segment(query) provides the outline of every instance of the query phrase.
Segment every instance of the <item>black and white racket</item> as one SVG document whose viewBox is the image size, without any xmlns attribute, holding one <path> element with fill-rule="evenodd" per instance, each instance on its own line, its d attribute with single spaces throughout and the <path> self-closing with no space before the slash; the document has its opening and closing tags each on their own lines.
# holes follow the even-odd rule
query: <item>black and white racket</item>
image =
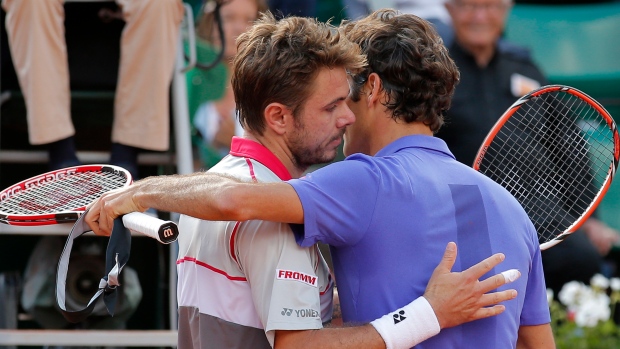
<svg viewBox="0 0 620 349">
<path fill-rule="evenodd" d="M 586 94 L 572 87 L 552 85 L 540 88 L 520 98 L 500 118 L 487 136 L 478 152 L 473 167 L 506 188 L 520 202 L 537 229 L 541 249 L 546 249 L 558 243 L 580 227 L 583 222 L 592 214 L 608 190 L 617 169 L 620 152 L 620 140 L 615 122 L 603 106 Z"/>
<path fill-rule="evenodd" d="M 45 173 L 20 182 L 0 192 L 0 223 L 19 226 L 35 226 L 74 222 L 86 211 L 86 206 L 107 191 L 128 186 L 132 183 L 132 178 L 130 173 L 121 167 L 109 165 L 84 165 L 61 169 Z M 146 214 L 135 212 L 122 216 L 124 226 L 133 231 L 146 235 L 166 244 L 175 241 L 178 236 L 178 228 L 174 222 L 161 220 Z"/>
</svg>

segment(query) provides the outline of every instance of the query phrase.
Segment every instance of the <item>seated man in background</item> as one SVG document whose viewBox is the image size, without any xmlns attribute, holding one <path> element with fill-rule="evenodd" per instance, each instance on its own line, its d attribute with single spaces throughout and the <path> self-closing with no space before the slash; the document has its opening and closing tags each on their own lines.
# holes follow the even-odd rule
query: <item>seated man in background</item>
<svg viewBox="0 0 620 349">
<path fill-rule="evenodd" d="M 501 38 L 512 3 L 512 0 L 450 0 L 445 4 L 451 16 L 454 29 L 454 41 L 445 43 L 461 74 L 461 80 L 455 91 L 451 107 L 446 114 L 446 124 L 438 134 L 449 146 L 457 160 L 471 167 L 475 156 L 486 135 L 498 119 L 518 98 L 539 87 L 548 84 L 547 79 L 531 59 L 528 51 Z M 594 274 L 602 272 L 603 258 L 609 251 L 613 243 L 618 241 L 618 235 L 595 218 L 590 218 L 581 229 L 560 244 L 542 253 L 543 263 L 547 286 L 557 294 L 565 282 L 573 280 L 589 283 L 590 279 Z"/>
<path fill-rule="evenodd" d="M 183 17 L 183 5 L 181 0 L 115 0 L 121 9 L 126 23 L 122 33 L 120 65 L 114 105 L 114 119 L 110 163 L 127 169 L 137 178 L 137 156 L 141 149 L 163 151 L 169 148 L 169 89 L 178 45 L 180 25 Z M 6 13 L 6 26 L 12 58 L 26 104 L 29 136 L 30 143 L 34 145 L 47 145 L 49 157 L 49 169 L 55 169 L 78 165 L 74 137 L 75 131 L 71 118 L 71 106 L 67 51 L 64 33 L 64 0 L 2 0 L 2 6 Z"/>
</svg>

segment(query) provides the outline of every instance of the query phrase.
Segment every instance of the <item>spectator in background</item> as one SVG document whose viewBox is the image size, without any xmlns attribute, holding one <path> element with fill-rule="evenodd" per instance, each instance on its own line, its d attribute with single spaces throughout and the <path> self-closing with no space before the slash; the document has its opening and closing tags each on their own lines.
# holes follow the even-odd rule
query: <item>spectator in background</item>
<svg viewBox="0 0 620 349">
<path fill-rule="evenodd" d="M 453 33 L 451 26 L 451 19 L 444 5 L 447 0 L 343 0 L 348 16 L 353 19 L 361 17 L 364 10 L 369 11 L 373 11 L 382 8 L 392 8 L 401 12 L 412 14 L 425 19 L 432 23 L 437 31 L 443 39 L 451 41 Z"/>
<path fill-rule="evenodd" d="M 267 8 L 265 0 L 231 0 L 225 2 L 220 10 L 225 41 L 224 46 L 224 54 L 222 62 L 210 70 L 195 68 L 187 73 L 190 115 L 194 129 L 193 142 L 198 149 L 202 165 L 207 168 L 211 167 L 227 154 L 230 149 L 231 140 L 234 135 L 241 135 L 242 130 L 235 116 L 235 103 L 234 96 L 230 83 L 232 60 L 237 53 L 236 38 L 247 29 L 258 16 L 259 12 L 264 12 Z M 197 57 L 200 62 L 210 62 L 215 59 L 216 51 L 221 48 L 220 37 L 215 19 L 214 6 L 209 5 L 213 0 L 206 3 L 204 12 L 198 23 L 197 32 L 199 39 L 197 46 Z"/>
<path fill-rule="evenodd" d="M 126 24 L 122 32 L 120 65 L 116 94 L 110 163 L 127 168 L 133 175 L 137 177 L 137 155 L 141 149 L 160 151 L 167 150 L 169 145 L 169 86 L 171 81 L 181 22 L 183 17 L 183 5 L 181 0 L 115 0 L 121 9 Z M 12 58 L 26 104 L 30 143 L 34 145 L 48 145 L 50 170 L 79 164 L 74 139 L 75 130 L 71 119 L 69 75 L 66 44 L 64 36 L 64 0 L 2 0 L 2 6 L 6 13 L 6 26 Z"/>
<path fill-rule="evenodd" d="M 547 84 L 546 78 L 532 60 L 527 50 L 506 41 L 501 37 L 512 2 L 508 0 L 448 0 L 446 7 L 450 14 L 454 31 L 454 42 L 445 42 L 452 57 L 459 68 L 461 75 L 461 80 L 455 91 L 451 107 L 446 114 L 446 124 L 437 135 L 444 139 L 458 160 L 468 165 L 472 165 L 476 153 L 485 136 L 505 110 L 518 98 L 534 89 Z M 565 283 L 574 279 L 588 283 L 594 273 L 602 272 L 603 258 L 609 251 L 612 245 L 619 237 L 614 231 L 598 220 L 591 218 L 584 225 L 584 229 L 577 232 L 560 244 L 542 253 L 547 285 L 557 293 Z"/>
</svg>

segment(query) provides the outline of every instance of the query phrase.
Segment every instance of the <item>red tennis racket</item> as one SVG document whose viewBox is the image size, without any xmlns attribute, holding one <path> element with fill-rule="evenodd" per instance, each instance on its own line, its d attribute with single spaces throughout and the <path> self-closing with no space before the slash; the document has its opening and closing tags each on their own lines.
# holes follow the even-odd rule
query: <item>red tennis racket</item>
<svg viewBox="0 0 620 349">
<path fill-rule="evenodd" d="M 583 222 L 592 214 L 608 190 L 617 169 L 620 152 L 620 140 L 615 122 L 603 106 L 586 94 L 572 87 L 552 85 L 542 87 L 520 98 L 502 115 L 485 139 L 477 154 L 473 167 L 506 188 L 521 204 L 537 229 L 541 249 L 546 249 L 558 243 L 580 227 Z"/>
<path fill-rule="evenodd" d="M 110 165 L 85 165 L 61 169 L 45 173 L 20 182 L 0 192 L 0 223 L 19 226 L 35 226 L 75 222 L 86 209 L 87 205 L 107 191 L 128 186 L 132 181 L 131 174 L 123 168 Z M 178 229 L 175 223 L 170 221 L 164 221 L 143 213 L 131 213 L 123 216 L 123 224 L 129 229 L 156 239 L 163 243 L 169 243 L 176 240 L 178 236 Z"/>
</svg>

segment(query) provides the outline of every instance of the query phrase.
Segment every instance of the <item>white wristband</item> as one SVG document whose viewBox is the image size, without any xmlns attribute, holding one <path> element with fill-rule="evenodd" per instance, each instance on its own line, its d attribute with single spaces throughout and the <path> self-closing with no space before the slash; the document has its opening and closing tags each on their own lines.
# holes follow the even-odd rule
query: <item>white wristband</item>
<svg viewBox="0 0 620 349">
<path fill-rule="evenodd" d="M 420 297 L 409 304 L 402 308 L 373 321 L 370 323 L 382 337 L 386 344 L 386 349 L 403 349 L 410 348 L 435 335 L 440 332 L 440 327 L 436 316 L 431 306 L 424 297 Z"/>
</svg>

